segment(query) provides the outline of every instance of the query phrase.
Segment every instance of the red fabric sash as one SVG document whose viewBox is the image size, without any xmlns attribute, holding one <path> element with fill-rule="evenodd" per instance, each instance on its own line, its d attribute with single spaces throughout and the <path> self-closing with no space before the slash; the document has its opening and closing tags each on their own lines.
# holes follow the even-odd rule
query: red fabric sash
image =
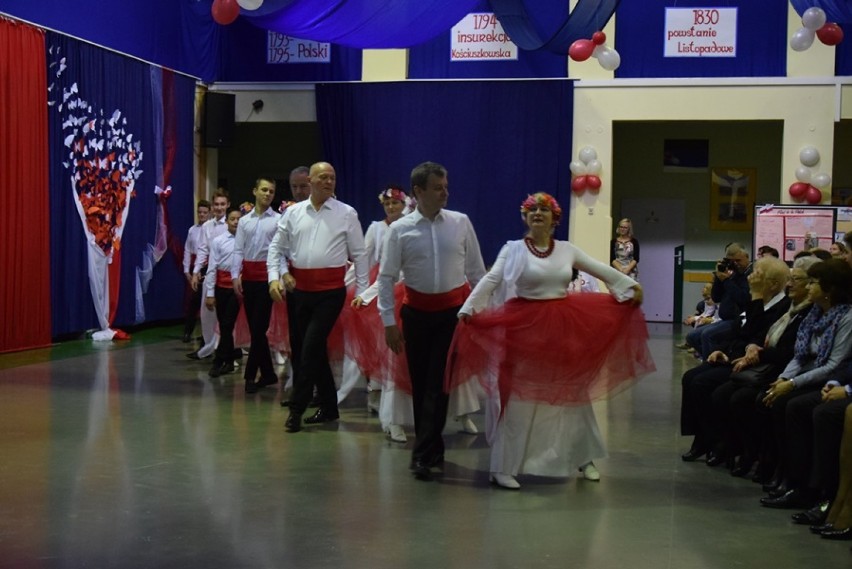
<svg viewBox="0 0 852 569">
<path fill-rule="evenodd" d="M 231 275 L 230 271 L 221 270 L 217 270 L 216 275 L 216 286 L 222 288 L 233 288 L 233 284 Z"/>
<path fill-rule="evenodd" d="M 415 309 L 427 312 L 437 312 L 461 306 L 469 295 L 471 290 L 468 283 L 465 283 L 459 287 L 443 293 L 432 294 L 422 293 L 406 286 L 403 303 Z"/>
<path fill-rule="evenodd" d="M 243 260 L 243 264 L 242 268 L 241 277 L 242 281 L 263 282 L 267 282 L 267 265 L 266 261 L 253 261 Z"/>
<path fill-rule="evenodd" d="M 302 269 L 290 266 L 289 271 L 296 282 L 295 288 L 302 291 L 313 292 L 317 292 L 337 289 L 345 287 L 344 280 L 346 271 L 346 267 L 338 267 L 314 269 Z"/>
</svg>

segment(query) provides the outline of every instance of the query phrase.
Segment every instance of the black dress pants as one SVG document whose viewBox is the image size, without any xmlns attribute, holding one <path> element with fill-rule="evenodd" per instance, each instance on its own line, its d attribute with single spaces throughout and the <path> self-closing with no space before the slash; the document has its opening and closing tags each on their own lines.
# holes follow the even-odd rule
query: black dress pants
<svg viewBox="0 0 852 569">
<path fill-rule="evenodd" d="M 337 395 L 334 379 L 328 357 L 328 338 L 342 310 L 346 297 L 346 288 L 340 288 L 326 291 L 312 292 L 296 290 L 287 293 L 288 305 L 292 304 L 291 330 L 295 328 L 295 334 L 291 334 L 291 347 L 294 370 L 294 384 L 290 407 L 292 413 L 303 414 L 313 396 L 313 387 L 316 386 L 321 409 L 331 415 L 337 414 Z"/>
<path fill-rule="evenodd" d="M 234 329 L 240 306 L 239 300 L 232 288 L 226 288 L 217 286 L 214 291 L 216 302 L 216 314 L 219 327 L 220 339 L 215 354 L 214 363 L 233 363 L 234 359 Z"/>
<path fill-rule="evenodd" d="M 695 441 L 694 446 L 705 449 L 712 449 L 719 441 L 715 435 L 714 422 L 712 414 L 712 395 L 714 390 L 728 380 L 732 369 L 730 365 L 724 364 L 712 364 L 706 362 L 685 372 L 682 378 L 681 435 L 695 435 Z"/>
<path fill-rule="evenodd" d="M 443 388 L 445 370 L 450 346 L 458 319 L 459 306 L 436 312 L 426 312 L 404 305 L 401 310 L 405 347 L 412 387 L 415 433 L 415 442 L 412 460 L 429 463 L 443 457 L 444 449 L 442 434 L 446 421 L 449 398 Z"/>
<path fill-rule="evenodd" d="M 259 370 L 261 380 L 277 380 L 272 362 L 267 335 L 271 316 L 272 300 L 269 294 L 267 283 L 262 281 L 243 281 L 243 293 L 245 310 L 251 338 L 249 353 L 245 368 L 244 376 L 245 380 L 250 382 L 254 381 Z"/>
</svg>

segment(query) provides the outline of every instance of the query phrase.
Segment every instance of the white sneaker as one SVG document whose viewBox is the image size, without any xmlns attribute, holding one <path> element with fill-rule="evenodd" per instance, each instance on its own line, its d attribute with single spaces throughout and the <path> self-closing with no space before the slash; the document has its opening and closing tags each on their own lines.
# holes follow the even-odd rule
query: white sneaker
<svg viewBox="0 0 852 569">
<path fill-rule="evenodd" d="M 599 472 L 596 468 L 592 461 L 578 469 L 582 472 L 584 479 L 591 481 L 600 481 L 601 477 Z"/>
<path fill-rule="evenodd" d="M 492 472 L 490 475 L 490 482 L 498 485 L 503 488 L 514 490 L 518 490 L 521 486 L 513 476 L 508 474 Z"/>
<path fill-rule="evenodd" d="M 407 437 L 403 429 L 400 425 L 390 424 L 388 431 L 388 436 L 392 441 L 402 443 L 407 443 Z"/>
<path fill-rule="evenodd" d="M 478 429 L 474 423 L 467 414 L 456 418 L 456 419 L 461 425 L 461 430 L 466 433 L 475 435 L 479 433 Z"/>
<path fill-rule="evenodd" d="M 284 366 L 287 362 L 287 358 L 280 351 L 276 350 L 271 350 L 271 354 L 274 365 Z"/>
</svg>

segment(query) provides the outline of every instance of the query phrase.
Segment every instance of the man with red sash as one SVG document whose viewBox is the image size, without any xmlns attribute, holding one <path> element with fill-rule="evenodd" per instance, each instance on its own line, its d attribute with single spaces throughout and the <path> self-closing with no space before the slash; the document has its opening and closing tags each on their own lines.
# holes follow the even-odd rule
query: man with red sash
<svg viewBox="0 0 852 569">
<path fill-rule="evenodd" d="M 231 273 L 235 236 L 241 215 L 239 210 L 230 210 L 226 216 L 227 231 L 213 239 L 210 245 L 207 276 L 204 281 L 205 305 L 210 312 L 215 309 L 219 328 L 219 341 L 215 353 L 213 365 L 209 373 L 211 378 L 235 371 L 234 329 L 240 305 L 239 300 L 234 292 Z"/>
<path fill-rule="evenodd" d="M 183 269 L 187 282 L 185 298 L 185 324 L 183 338 L 183 343 L 189 343 L 192 339 L 192 334 L 195 328 L 201 302 L 201 290 L 192 288 L 193 276 L 193 269 L 202 236 L 201 230 L 203 225 L 208 219 L 210 212 L 210 202 L 206 200 L 200 200 L 197 205 L 197 223 L 189 228 L 184 248 L 183 263 Z"/>
<path fill-rule="evenodd" d="M 262 177 L 257 179 L 253 191 L 255 198 L 255 207 L 240 219 L 236 232 L 231 270 L 234 291 L 243 301 L 251 338 L 250 348 L 244 375 L 246 393 L 254 393 L 265 386 L 277 383 L 278 379 L 274 370 L 267 335 L 271 317 L 272 301 L 267 290 L 267 268 L 266 263 L 270 244 L 275 233 L 280 214 L 270 207 L 276 191 L 275 182 L 269 178 Z M 259 371 L 260 380 L 254 381 Z"/>
<path fill-rule="evenodd" d="M 346 294 L 344 279 L 347 261 L 355 264 L 356 294 L 362 294 L 367 287 L 368 271 L 363 232 L 355 209 L 335 199 L 336 176 L 334 169 L 329 163 L 319 162 L 310 167 L 311 194 L 308 199 L 288 207 L 278 224 L 277 230 L 269 249 L 267 264 L 270 296 L 276 301 L 282 302 L 282 289 L 286 289 L 293 306 L 291 344 L 294 373 L 294 386 L 289 416 L 284 426 L 289 433 L 302 430 L 302 416 L 309 403 L 315 384 L 320 405 L 316 414 L 304 420 L 307 425 L 336 421 L 339 417 L 335 384 L 327 354 L 327 339 L 344 305 Z M 287 258 L 289 266 L 281 264 L 282 256 Z"/>
<path fill-rule="evenodd" d="M 202 282 L 206 273 L 210 246 L 216 237 L 227 232 L 225 216 L 231 203 L 226 189 L 219 187 L 212 195 L 211 199 L 213 216 L 202 225 L 193 272 L 191 284 L 193 290 L 199 290 L 203 288 Z M 216 323 L 216 316 L 209 311 L 203 309 L 200 316 L 202 333 L 204 345 L 196 351 L 186 355 L 195 360 L 206 358 L 213 354 L 218 343 L 218 335 L 215 331 Z M 202 294 L 201 304 L 206 303 Z"/>
<path fill-rule="evenodd" d="M 378 307 L 384 324 L 387 346 L 397 354 L 405 350 L 412 384 L 416 439 L 410 468 L 418 479 L 427 480 L 431 478 L 430 468 L 442 466 L 444 458 L 444 446 L 442 434 L 447 418 L 448 396 L 443 390 L 444 373 L 448 353 L 457 321 L 457 313 L 472 288 L 486 273 L 476 235 L 469 219 L 465 214 L 444 209 L 448 198 L 447 170 L 434 162 L 425 162 L 412 169 L 411 184 L 417 204 L 415 211 L 395 222 L 387 230 L 378 279 L 379 292 Z M 395 321 L 393 288 L 401 271 L 404 275 L 405 295 L 401 312 L 402 332 Z"/>
</svg>

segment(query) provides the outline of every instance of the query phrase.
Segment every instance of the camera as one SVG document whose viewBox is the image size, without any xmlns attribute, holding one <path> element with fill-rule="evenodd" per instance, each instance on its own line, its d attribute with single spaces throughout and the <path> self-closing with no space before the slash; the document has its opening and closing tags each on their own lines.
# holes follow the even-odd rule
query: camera
<svg viewBox="0 0 852 569">
<path fill-rule="evenodd" d="M 724 258 L 717 263 L 716 268 L 717 272 L 724 273 L 730 271 L 737 272 L 738 268 L 735 262 L 732 259 Z"/>
</svg>

